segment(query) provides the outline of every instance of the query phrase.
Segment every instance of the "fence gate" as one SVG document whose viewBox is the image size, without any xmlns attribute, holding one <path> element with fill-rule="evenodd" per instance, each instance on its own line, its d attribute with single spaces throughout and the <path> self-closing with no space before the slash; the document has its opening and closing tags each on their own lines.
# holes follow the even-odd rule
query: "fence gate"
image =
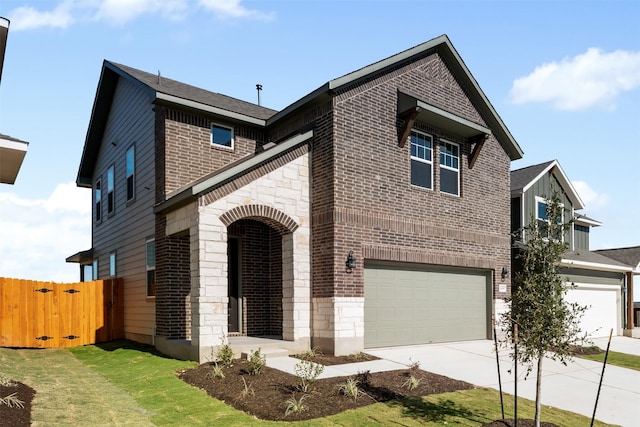
<svg viewBox="0 0 640 427">
<path fill-rule="evenodd" d="M 124 337 L 123 279 L 103 280 L 75 283 L 56 283 L 4 278 L 0 278 L 0 347 L 46 348 L 62 348 L 104 342 Z"/>
</svg>

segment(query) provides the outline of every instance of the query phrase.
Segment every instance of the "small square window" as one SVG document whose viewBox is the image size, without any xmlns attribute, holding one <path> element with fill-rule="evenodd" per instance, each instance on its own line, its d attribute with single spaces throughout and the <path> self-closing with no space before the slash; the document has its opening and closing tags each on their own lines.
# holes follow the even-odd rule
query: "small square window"
<svg viewBox="0 0 640 427">
<path fill-rule="evenodd" d="M 225 147 L 233 149 L 234 145 L 234 138 L 233 129 L 215 124 L 211 126 L 211 143 L 214 145 Z"/>
</svg>

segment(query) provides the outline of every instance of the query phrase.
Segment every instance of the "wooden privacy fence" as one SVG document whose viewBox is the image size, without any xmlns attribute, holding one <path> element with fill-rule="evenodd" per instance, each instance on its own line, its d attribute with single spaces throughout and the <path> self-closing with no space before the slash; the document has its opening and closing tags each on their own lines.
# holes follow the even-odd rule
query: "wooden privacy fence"
<svg viewBox="0 0 640 427">
<path fill-rule="evenodd" d="M 104 342 L 124 337 L 123 279 L 99 280 L 90 282 L 66 283 L 42 282 L 18 279 L 0 278 L 0 347 L 45 348 L 62 348 Z"/>
</svg>

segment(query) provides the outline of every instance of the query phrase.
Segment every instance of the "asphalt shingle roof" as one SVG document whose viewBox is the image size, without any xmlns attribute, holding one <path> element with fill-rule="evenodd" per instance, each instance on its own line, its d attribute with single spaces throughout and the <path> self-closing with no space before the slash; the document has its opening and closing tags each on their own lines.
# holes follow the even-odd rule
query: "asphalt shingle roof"
<svg viewBox="0 0 640 427">
<path fill-rule="evenodd" d="M 143 71 L 124 65 L 108 61 L 112 65 L 154 90 L 159 92 L 211 106 L 256 118 L 265 120 L 274 115 L 277 111 L 221 94 L 213 92 L 193 86 L 161 76 Z"/>
<path fill-rule="evenodd" d="M 511 171 L 511 191 L 514 192 L 514 191 L 521 190 L 528 184 L 532 181 L 554 161 L 549 161 L 544 163 L 533 165 L 519 169 Z"/>
<path fill-rule="evenodd" d="M 635 247 L 620 248 L 600 250 L 594 251 L 611 259 L 616 260 L 634 268 L 640 265 L 640 245 Z"/>
<path fill-rule="evenodd" d="M 565 252 L 562 256 L 563 259 L 573 261 L 577 261 L 596 264 L 602 264 L 617 267 L 629 267 L 629 265 L 618 261 L 600 254 L 593 251 L 582 250 L 580 251 L 569 251 Z"/>
</svg>

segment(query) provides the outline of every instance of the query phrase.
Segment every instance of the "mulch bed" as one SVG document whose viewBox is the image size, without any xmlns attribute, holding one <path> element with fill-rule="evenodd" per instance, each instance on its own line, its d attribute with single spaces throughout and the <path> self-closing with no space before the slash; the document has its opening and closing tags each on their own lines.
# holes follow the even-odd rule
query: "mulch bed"
<svg viewBox="0 0 640 427">
<path fill-rule="evenodd" d="M 0 397 L 4 399 L 5 398 L 13 393 L 16 393 L 16 397 L 23 402 L 23 407 L 10 407 L 0 403 L 0 425 L 13 426 L 11 427 L 27 426 L 31 426 L 31 405 L 35 394 L 35 390 L 25 384 L 14 381 L 11 386 L 0 386 Z"/>
<path fill-rule="evenodd" d="M 308 393 L 304 400 L 305 410 L 285 415 L 287 406 L 286 401 L 292 397 L 299 399 L 303 394 L 299 389 L 299 377 L 266 366 L 259 375 L 248 375 L 246 360 L 236 359 L 231 366 L 222 368 L 226 378 L 216 378 L 212 377 L 213 363 L 204 363 L 194 368 L 178 371 L 178 377 L 189 384 L 205 391 L 211 396 L 260 419 L 269 420 L 304 420 L 327 416 L 374 403 L 455 391 L 475 388 L 472 384 L 417 369 L 413 371 L 415 377 L 421 380 L 418 386 L 412 390 L 403 385 L 409 377 L 409 369 L 386 372 L 362 373 L 356 376 L 362 390 L 365 394 L 356 399 L 345 396 L 338 391 L 338 387 L 346 381 L 345 377 L 321 379 L 316 381 L 312 392 Z M 334 356 L 317 356 L 311 360 L 315 362 L 322 360 L 326 363 L 335 365 L 337 360 L 328 360 Z M 250 395 L 242 395 L 245 388 L 252 390 Z"/>
</svg>

